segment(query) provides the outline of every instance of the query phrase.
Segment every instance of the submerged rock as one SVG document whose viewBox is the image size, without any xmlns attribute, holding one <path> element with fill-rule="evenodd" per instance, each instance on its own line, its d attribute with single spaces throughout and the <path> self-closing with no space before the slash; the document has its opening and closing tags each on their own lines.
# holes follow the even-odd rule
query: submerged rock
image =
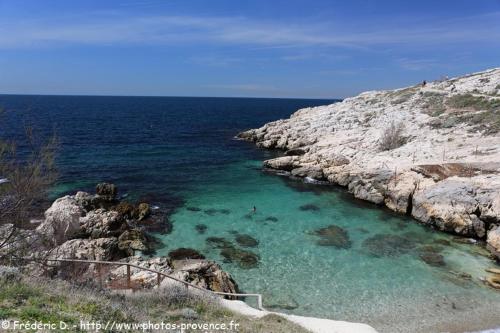
<svg viewBox="0 0 500 333">
<path fill-rule="evenodd" d="M 205 257 L 200 253 L 196 250 L 188 248 L 180 248 L 173 250 L 168 253 L 168 257 L 172 259 L 173 260 L 196 259 L 205 259 Z"/>
<path fill-rule="evenodd" d="M 313 204 L 306 204 L 299 207 L 299 209 L 303 211 L 319 211 L 320 209 L 319 207 Z"/>
<path fill-rule="evenodd" d="M 230 210 L 226 209 L 217 209 L 212 208 L 204 210 L 204 213 L 210 216 L 212 216 L 216 214 L 222 214 L 226 215 L 230 214 Z"/>
<path fill-rule="evenodd" d="M 420 254 L 420 259 L 430 266 L 438 267 L 442 267 L 446 266 L 446 264 L 444 260 L 444 258 L 441 254 L 433 252 L 422 252 L 424 253 Z"/>
<path fill-rule="evenodd" d="M 190 206 L 186 208 L 188 211 L 197 212 L 201 211 L 203 209 L 196 207 Z"/>
<path fill-rule="evenodd" d="M 246 234 L 237 234 L 235 238 L 236 242 L 241 246 L 246 247 L 254 247 L 258 246 L 259 243 L 260 242 L 251 236 Z"/>
<path fill-rule="evenodd" d="M 265 218 L 265 221 L 274 222 L 278 222 L 278 218 L 273 216 L 269 216 Z"/>
<path fill-rule="evenodd" d="M 207 228 L 208 227 L 204 224 L 198 224 L 195 226 L 195 230 L 200 234 L 204 234 L 206 232 Z"/>
<path fill-rule="evenodd" d="M 377 257 L 396 257 L 408 253 L 416 247 L 416 244 L 409 238 L 396 235 L 384 234 L 377 234 L 365 240 L 362 244 L 364 249 L 368 251 L 372 256 Z"/>
<path fill-rule="evenodd" d="M 317 242 L 318 245 L 323 246 L 332 246 L 341 249 L 347 249 L 351 247 L 351 242 L 348 235 L 347 231 L 340 227 L 336 225 L 330 225 L 330 226 L 322 228 L 315 230 L 313 234 L 320 237 L 320 238 Z"/>
<path fill-rule="evenodd" d="M 237 263 L 240 268 L 247 269 L 254 268 L 258 266 L 259 261 L 260 257 L 256 254 L 250 251 L 239 249 L 235 247 L 229 247 L 223 249 L 220 253 L 222 257 L 224 257 L 226 262 L 233 263 Z"/>
<path fill-rule="evenodd" d="M 219 249 L 221 249 L 233 247 L 233 246 L 232 242 L 224 238 L 220 237 L 209 237 L 206 239 L 206 243 L 210 246 Z"/>
<path fill-rule="evenodd" d="M 452 244 L 451 243 L 450 241 L 445 239 L 440 238 L 433 241 L 436 244 L 448 246 Z"/>
</svg>

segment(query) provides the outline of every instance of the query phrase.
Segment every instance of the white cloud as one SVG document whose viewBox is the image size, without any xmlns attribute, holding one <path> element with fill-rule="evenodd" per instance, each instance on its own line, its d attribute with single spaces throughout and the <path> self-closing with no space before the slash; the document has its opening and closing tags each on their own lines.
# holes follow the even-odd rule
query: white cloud
<svg viewBox="0 0 500 333">
<path fill-rule="evenodd" d="M 435 26 L 424 25 L 402 28 L 386 27 L 371 31 L 348 31 L 344 28 L 334 26 L 332 22 L 315 22 L 308 24 L 289 24 L 270 22 L 255 21 L 239 17 L 164 16 L 129 17 L 115 14 L 101 15 L 94 19 L 79 18 L 80 23 L 73 23 L 76 19 L 68 20 L 60 19 L 7 22 L 2 18 L 0 25 L 0 48 L 12 48 L 66 44 L 70 43 L 100 45 L 119 44 L 209 43 L 240 44 L 268 47 L 323 46 L 359 48 L 393 44 L 428 45 L 457 42 L 491 41 L 500 39 L 500 13 L 490 13 L 482 17 L 474 17 L 442 22 Z"/>
<path fill-rule="evenodd" d="M 223 89 L 239 91 L 248 92 L 280 92 L 281 90 L 276 87 L 267 85 L 248 83 L 244 83 L 246 84 L 216 84 L 206 85 L 207 88 Z"/>
<path fill-rule="evenodd" d="M 440 65 L 436 60 L 430 59 L 417 59 L 401 58 L 397 60 L 397 61 L 400 67 L 407 70 L 416 71 L 429 69 L 437 66 Z"/>
</svg>

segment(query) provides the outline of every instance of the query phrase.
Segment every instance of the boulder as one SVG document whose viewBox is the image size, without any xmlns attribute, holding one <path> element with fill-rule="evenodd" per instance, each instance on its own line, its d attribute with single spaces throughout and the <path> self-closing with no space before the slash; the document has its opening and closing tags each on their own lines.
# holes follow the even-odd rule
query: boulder
<svg viewBox="0 0 500 333">
<path fill-rule="evenodd" d="M 131 204 L 125 201 L 122 201 L 117 205 L 113 207 L 112 206 L 112 210 L 116 211 L 119 215 L 125 219 L 132 219 L 134 216 L 135 209 L 134 205 Z"/>
<path fill-rule="evenodd" d="M 297 168 L 293 169 L 291 172 L 292 175 L 298 177 L 307 177 L 312 178 L 318 180 L 323 180 L 324 176 L 322 168 L 318 166 L 310 165 L 306 165 L 308 166 L 304 166 Z"/>
<path fill-rule="evenodd" d="M 167 274 L 171 274 L 173 270 L 171 266 L 171 261 L 166 257 L 156 257 L 148 259 L 138 256 L 126 257 L 120 261 L 157 271 Z M 131 282 L 134 287 L 151 288 L 158 286 L 158 273 L 147 271 L 131 266 L 130 268 L 131 278 Z M 120 266 L 110 270 L 110 279 L 112 280 L 111 284 L 125 284 L 127 276 L 127 266 Z M 159 279 L 165 280 L 164 276 Z"/>
<path fill-rule="evenodd" d="M 103 209 L 98 209 L 88 212 L 85 216 L 80 218 L 80 222 L 81 228 L 83 233 L 93 239 L 113 236 L 117 236 L 128 228 L 128 226 L 124 220 L 123 220 L 118 212 L 114 211 L 107 211 Z"/>
<path fill-rule="evenodd" d="M 146 203 L 140 203 L 137 207 L 136 212 L 136 216 L 137 220 L 141 221 L 142 220 L 149 216 L 151 212 L 150 205 Z"/>
<path fill-rule="evenodd" d="M 120 250 L 118 246 L 118 240 L 114 236 L 109 238 L 89 239 L 76 239 L 70 240 L 55 248 L 51 252 L 51 257 L 61 259 L 82 259 L 89 260 L 112 261 L 121 259 L 126 257 L 126 253 Z"/>
<path fill-rule="evenodd" d="M 298 163 L 298 157 L 296 156 L 286 156 L 282 157 L 277 158 L 264 161 L 264 167 L 275 169 L 279 170 L 290 171 L 300 166 Z"/>
<path fill-rule="evenodd" d="M 238 286 L 229 273 L 225 272 L 219 265 L 211 261 L 194 259 L 192 260 L 173 261 L 174 272 L 170 275 L 184 281 L 189 282 L 199 287 L 217 292 L 232 293 L 238 293 Z M 178 284 L 169 279 L 164 279 L 161 285 L 165 287 Z"/>
<path fill-rule="evenodd" d="M 487 249 L 495 256 L 497 260 L 500 260 L 500 226 L 496 226 L 487 232 Z"/>
<path fill-rule="evenodd" d="M 117 193 L 117 188 L 114 184 L 106 183 L 100 183 L 96 185 L 96 194 L 110 201 L 115 200 Z"/>
<path fill-rule="evenodd" d="M 377 204 L 381 204 L 384 202 L 387 185 L 394 174 L 392 171 L 385 169 L 376 169 L 360 173 L 355 175 L 351 175 L 350 181 L 348 185 L 348 190 L 357 198 L 365 200 Z"/>
<path fill-rule="evenodd" d="M 454 177 L 450 177 L 424 189 L 416 192 L 413 196 L 413 203 L 412 216 L 420 221 L 434 226 L 441 230 L 465 236 L 481 238 L 485 236 L 486 227 L 482 219 L 482 213 L 483 207 L 492 207 L 486 203 L 491 202 L 489 196 L 493 195 L 489 191 L 481 193 L 478 188 L 478 180 Z"/>
<path fill-rule="evenodd" d="M 147 250 L 147 241 L 145 236 L 140 230 L 135 229 L 131 230 L 128 230 L 122 233 L 118 238 L 118 242 L 117 244 L 119 249 L 133 255 L 135 251 L 143 251 Z"/>
<path fill-rule="evenodd" d="M 52 241 L 54 245 L 59 245 L 72 238 L 80 232 L 80 218 L 85 214 L 83 207 L 77 202 L 73 196 L 66 196 L 56 200 L 45 213 L 45 221 L 38 226 L 36 230 L 47 239 Z"/>
</svg>

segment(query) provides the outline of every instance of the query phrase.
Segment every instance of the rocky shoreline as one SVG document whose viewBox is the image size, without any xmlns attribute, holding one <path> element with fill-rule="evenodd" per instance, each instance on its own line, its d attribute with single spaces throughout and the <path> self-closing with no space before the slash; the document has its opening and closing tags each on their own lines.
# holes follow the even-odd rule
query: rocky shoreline
<svg viewBox="0 0 500 333">
<path fill-rule="evenodd" d="M 238 134 L 238 138 L 253 142 L 260 148 L 284 150 L 284 155 L 264 162 L 264 168 L 309 181 L 326 182 L 346 187 L 355 197 L 385 206 L 394 211 L 411 216 L 420 222 L 442 231 L 483 241 L 493 257 L 500 261 L 500 68 L 460 77 L 391 91 L 376 91 L 366 92 L 335 104 L 299 110 L 288 119 L 275 121 Z"/>
<path fill-rule="evenodd" d="M 78 191 L 75 195 L 67 195 L 56 200 L 45 212 L 45 217 L 34 230 L 16 229 L 10 246 L 1 249 L 6 253 L 12 253 L 18 263 L 25 261 L 24 267 L 30 274 L 56 276 L 69 279 L 73 282 L 94 284 L 102 278 L 102 267 L 98 267 L 94 264 L 77 264 L 57 263 L 47 266 L 45 259 L 74 259 L 124 262 L 158 271 L 206 289 L 218 292 L 238 293 L 238 286 L 229 273 L 225 272 L 216 262 L 205 260 L 202 255 L 191 249 L 180 249 L 170 252 L 168 257 L 163 256 L 146 258 L 135 254 L 139 252 L 153 254 L 157 243 L 156 239 L 148 234 L 148 229 L 166 221 L 164 218 L 158 221 L 147 203 L 142 202 L 135 205 L 117 199 L 117 188 L 114 184 L 101 183 L 96 186 L 96 195 Z M 132 267 L 130 284 L 134 289 L 158 287 L 157 274 Z M 105 270 L 104 284 L 111 289 L 124 289 L 127 272 L 125 266 L 110 267 Z M 5 224 L 0 227 L 0 236 L 10 235 L 13 225 Z M 171 286 L 173 280 L 163 279 L 159 287 Z"/>
</svg>

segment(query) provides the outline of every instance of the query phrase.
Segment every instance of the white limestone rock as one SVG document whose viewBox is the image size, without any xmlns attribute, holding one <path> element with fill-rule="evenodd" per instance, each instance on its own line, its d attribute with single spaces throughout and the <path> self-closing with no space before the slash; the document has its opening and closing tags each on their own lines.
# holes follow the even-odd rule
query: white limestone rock
<svg viewBox="0 0 500 333">
<path fill-rule="evenodd" d="M 64 196 L 64 197 L 57 199 L 45 213 L 45 221 L 38 226 L 36 230 L 56 245 L 60 245 L 78 233 L 80 229 L 80 218 L 85 214 L 83 207 L 77 202 L 73 196 Z"/>
</svg>

